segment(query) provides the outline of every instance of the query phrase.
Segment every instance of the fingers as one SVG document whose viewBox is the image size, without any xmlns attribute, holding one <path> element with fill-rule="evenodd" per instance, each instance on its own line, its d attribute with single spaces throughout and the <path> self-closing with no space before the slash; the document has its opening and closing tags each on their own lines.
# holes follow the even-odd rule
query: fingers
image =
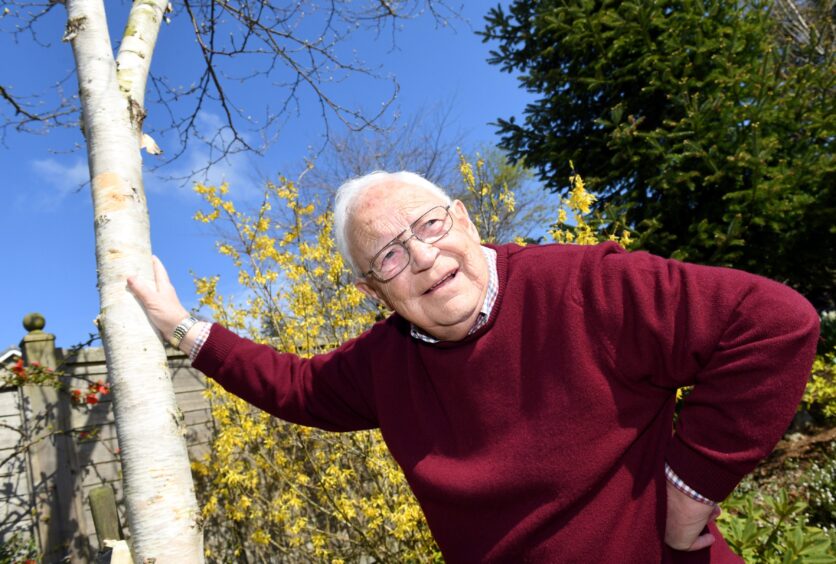
<svg viewBox="0 0 836 564">
<path fill-rule="evenodd" d="M 715 505 L 713 510 L 710 516 L 709 517 L 709 523 L 713 522 L 721 515 L 722 511 L 719 505 Z"/>
<path fill-rule="evenodd" d="M 136 296 L 143 304 L 147 303 L 149 293 L 151 289 L 147 283 L 135 276 L 127 278 L 127 289 Z"/>
<path fill-rule="evenodd" d="M 157 290 L 158 292 L 171 286 L 170 279 L 164 266 L 158 257 L 155 254 L 152 258 L 153 269 Z"/>
<path fill-rule="evenodd" d="M 153 284 L 135 275 L 127 278 L 127 289 L 132 292 L 140 303 L 152 324 L 167 338 L 172 334 L 175 327 L 190 314 L 180 303 L 173 286 L 164 267 L 157 257 L 152 257 L 152 263 L 155 280 Z"/>
<path fill-rule="evenodd" d="M 694 551 L 701 550 L 710 546 L 715 542 L 715 538 L 711 533 L 707 533 L 698 537 L 694 542 L 686 551 Z"/>
<path fill-rule="evenodd" d="M 136 275 L 128 277 L 126 281 L 128 290 L 132 292 L 139 300 L 146 309 L 153 304 L 161 305 L 169 301 L 177 302 L 176 293 L 165 268 L 160 260 L 156 256 L 152 256 L 152 265 L 154 277 L 154 285 Z"/>
</svg>

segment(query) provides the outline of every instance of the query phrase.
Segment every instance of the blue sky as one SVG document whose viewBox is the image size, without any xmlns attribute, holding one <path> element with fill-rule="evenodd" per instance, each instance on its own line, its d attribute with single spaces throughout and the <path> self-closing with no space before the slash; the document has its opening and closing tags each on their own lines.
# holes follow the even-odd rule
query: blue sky
<svg viewBox="0 0 836 564">
<path fill-rule="evenodd" d="M 98 313 L 91 199 L 88 187 L 83 186 L 89 176 L 81 132 L 74 128 L 54 130 L 44 135 L 20 134 L 7 130 L 0 152 L 0 166 L 3 171 L 4 218 L 0 225 L 6 270 L 2 277 L 3 305 L 0 320 L 0 350 L 18 343 L 25 333 L 20 320 L 29 312 L 38 311 L 47 318 L 46 330 L 57 335 L 58 346 L 71 346 L 95 331 L 92 321 Z M 341 49 L 352 50 L 383 76 L 394 75 L 401 89 L 387 116 L 390 120 L 395 112 L 407 117 L 422 108 L 449 108 L 451 134 L 456 133 L 468 150 L 498 140 L 489 122 L 520 113 L 531 96 L 519 89 L 515 78 L 486 63 L 489 49 L 473 31 L 483 28 L 482 17 L 493 2 L 469 2 L 460 10 L 464 21 L 453 21 L 453 29 L 440 27 L 426 15 L 404 23 L 392 46 L 391 34 L 356 33 Z M 153 249 L 166 265 L 185 306 L 195 305 L 192 275 L 221 274 L 221 292 L 235 293 L 235 276 L 224 257 L 216 254 L 212 229 L 191 220 L 200 203 L 189 184 L 166 180 L 160 175 L 176 175 L 206 161 L 206 151 L 195 145 L 169 167 L 153 173 L 154 158 L 147 155 L 145 185 L 149 203 Z M 298 115 L 289 116 L 276 142 L 264 157 L 238 156 L 220 164 L 210 173 L 209 182 L 230 181 L 234 196 L 243 200 L 259 192 L 263 178 L 298 172 L 311 148 L 321 146 L 324 128 L 318 109 L 305 99 Z M 49 45 L 39 48 L 24 34 L 17 43 L 9 33 L 0 33 L 0 53 L 15 53 L 13 65 L 6 56 L 0 72 L 0 84 L 13 86 L 17 95 L 56 91 L 56 82 L 71 74 L 73 65 L 70 45 L 60 42 L 66 15 L 60 5 L 40 24 L 38 40 Z M 186 28 L 185 15 L 175 13 L 172 25 L 164 26 L 152 64 L 152 73 L 165 74 L 172 80 L 187 80 L 195 73 L 197 50 Z M 345 102 L 373 108 L 389 97 L 391 82 L 354 79 L 338 84 L 333 91 Z M 246 83 L 239 90 L 254 110 L 277 99 L 281 87 Z M 114 42 L 123 26 L 126 3 L 107 2 Z M 201 126 L 208 132 L 218 125 L 219 115 L 210 111 L 201 114 Z M 76 93 L 75 78 L 71 76 L 63 86 L 66 96 Z M 149 103 L 151 126 L 162 113 Z M 165 150 L 174 140 L 162 137 L 156 139 Z"/>
</svg>

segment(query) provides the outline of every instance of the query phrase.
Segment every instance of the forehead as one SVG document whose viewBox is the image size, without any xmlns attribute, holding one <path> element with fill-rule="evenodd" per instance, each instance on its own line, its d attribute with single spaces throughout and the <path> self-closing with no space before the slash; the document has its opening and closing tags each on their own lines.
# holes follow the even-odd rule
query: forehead
<svg viewBox="0 0 836 564">
<path fill-rule="evenodd" d="M 429 191 L 395 182 L 377 184 L 369 188 L 359 196 L 353 207 L 349 224 L 351 241 L 361 251 L 378 250 L 380 245 L 384 244 L 399 234 L 421 215 L 433 207 L 439 205 L 446 205 L 446 201 Z"/>
</svg>

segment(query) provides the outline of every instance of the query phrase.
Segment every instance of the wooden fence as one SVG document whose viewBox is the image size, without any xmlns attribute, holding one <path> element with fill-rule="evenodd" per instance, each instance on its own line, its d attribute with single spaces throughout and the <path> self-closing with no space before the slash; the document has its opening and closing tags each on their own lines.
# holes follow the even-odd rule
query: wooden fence
<svg viewBox="0 0 836 564">
<path fill-rule="evenodd" d="M 26 385 L 22 387 L 0 388 L 0 462 L 7 460 L 0 467 L 0 541 L 7 542 L 16 533 L 35 540 L 45 562 L 93 562 L 99 547 L 87 498 L 90 490 L 100 485 L 109 485 L 114 489 L 123 527 L 126 525 L 118 444 L 109 395 L 103 395 L 96 405 L 73 406 L 69 394 L 49 387 Z M 27 326 L 30 332 L 20 344 L 26 363 L 37 361 L 45 367 L 61 367 L 65 387 L 87 389 L 87 383 L 108 379 L 102 348 L 86 348 L 75 351 L 54 348 L 55 336 Z M 194 458 L 207 452 L 212 430 L 212 421 L 208 401 L 204 395 L 206 381 L 202 374 L 190 368 L 188 358 L 179 351 L 167 348 L 177 402 L 185 417 L 190 455 Z"/>
</svg>

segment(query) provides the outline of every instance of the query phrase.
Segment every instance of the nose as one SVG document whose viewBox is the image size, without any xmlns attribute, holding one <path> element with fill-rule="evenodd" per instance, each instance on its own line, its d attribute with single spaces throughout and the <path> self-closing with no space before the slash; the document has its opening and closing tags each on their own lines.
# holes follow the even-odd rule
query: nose
<svg viewBox="0 0 836 564">
<path fill-rule="evenodd" d="M 438 248 L 431 244 L 425 243 L 414 237 L 408 242 L 410 252 L 413 271 L 418 272 L 428 269 L 432 267 L 439 253 Z"/>
</svg>

